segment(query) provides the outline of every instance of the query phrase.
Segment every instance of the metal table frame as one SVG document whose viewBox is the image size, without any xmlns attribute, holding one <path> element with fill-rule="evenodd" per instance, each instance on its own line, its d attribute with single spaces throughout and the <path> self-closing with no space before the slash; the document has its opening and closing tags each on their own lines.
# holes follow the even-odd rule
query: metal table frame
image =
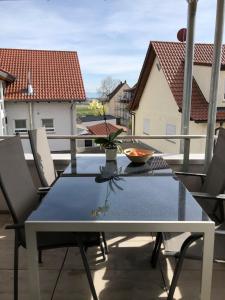
<svg viewBox="0 0 225 300">
<path fill-rule="evenodd" d="M 136 233 L 144 232 L 142 233 L 151 232 L 194 232 L 203 233 L 204 237 L 202 272 L 201 291 L 200 300 L 211 300 L 211 288 L 213 264 L 214 234 L 215 229 L 214 222 L 209 221 L 195 222 L 179 221 L 181 222 L 141 221 L 85 221 L 81 222 L 75 221 L 62 221 L 58 222 L 48 221 L 43 222 L 33 221 L 27 221 L 25 225 L 27 246 L 28 262 L 29 277 L 30 299 L 35 300 L 41 300 L 40 290 L 39 275 L 38 256 L 36 234 L 38 232 L 49 231 L 47 232 L 56 231 L 62 231 L 69 232 L 67 231 L 78 232 L 86 231 L 102 232 L 100 231 L 109 232 L 131 232 Z"/>
</svg>

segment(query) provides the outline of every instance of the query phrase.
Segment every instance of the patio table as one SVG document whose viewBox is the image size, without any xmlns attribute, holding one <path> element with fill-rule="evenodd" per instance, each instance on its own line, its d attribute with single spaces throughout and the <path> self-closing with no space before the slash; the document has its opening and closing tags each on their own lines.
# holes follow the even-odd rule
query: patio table
<svg viewBox="0 0 225 300">
<path fill-rule="evenodd" d="M 185 232 L 202 233 L 204 238 L 202 272 L 201 291 L 200 300 L 207 300 L 211 298 L 211 288 L 214 240 L 214 223 L 209 219 L 196 201 L 175 176 L 163 159 L 159 157 L 152 158 L 145 165 L 133 165 L 124 155 L 118 156 L 117 163 L 105 161 L 104 155 L 78 155 L 76 167 L 70 164 L 45 197 L 38 208 L 29 217 L 25 225 L 28 256 L 30 299 L 35 300 L 41 300 L 39 281 L 37 244 L 36 233 L 44 231 L 101 232 L 131 232 L 135 233 L 158 232 Z"/>
</svg>

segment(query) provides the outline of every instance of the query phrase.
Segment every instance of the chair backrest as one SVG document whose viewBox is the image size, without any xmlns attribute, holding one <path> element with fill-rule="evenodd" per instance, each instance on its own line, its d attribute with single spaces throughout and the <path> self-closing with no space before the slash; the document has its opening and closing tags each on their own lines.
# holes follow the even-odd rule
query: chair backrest
<svg viewBox="0 0 225 300">
<path fill-rule="evenodd" d="M 53 161 L 51 155 L 50 149 L 47 137 L 45 128 L 39 128 L 32 130 L 28 131 L 31 147 L 33 154 L 34 159 L 37 170 L 42 186 L 46 187 L 47 186 L 51 186 L 51 185 L 54 181 L 56 179 L 56 175 Z"/>
<path fill-rule="evenodd" d="M 39 198 L 38 194 L 31 177 L 26 160 L 25 159 L 21 141 L 19 136 L 14 137 L 6 139 L 0 142 L 0 188 L 1 188 L 6 201 L 7 205 L 15 223 L 23 223 L 34 209 L 38 206 L 39 202 Z"/>
<path fill-rule="evenodd" d="M 212 195 L 217 195 L 223 193 L 224 193 L 225 189 L 225 129 L 221 128 L 219 132 L 219 133 L 216 145 L 214 150 L 214 154 L 211 162 L 201 191 L 204 192 L 208 193 Z"/>
<path fill-rule="evenodd" d="M 218 137 L 216 145 L 214 150 L 214 154 L 206 175 L 206 177 L 202 186 L 200 192 L 204 192 L 212 195 L 216 195 L 224 193 L 225 187 L 225 129 L 221 128 Z M 222 202 L 219 199 L 218 201 L 206 198 L 202 199 L 197 199 L 198 202 L 212 220 L 219 224 L 224 221 L 225 212 L 225 208 Z"/>
</svg>

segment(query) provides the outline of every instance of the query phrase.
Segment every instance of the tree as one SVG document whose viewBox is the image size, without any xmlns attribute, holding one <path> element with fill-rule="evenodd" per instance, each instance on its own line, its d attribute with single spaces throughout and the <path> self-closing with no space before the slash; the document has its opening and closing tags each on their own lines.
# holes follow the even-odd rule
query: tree
<svg viewBox="0 0 225 300">
<path fill-rule="evenodd" d="M 89 103 L 89 107 L 90 109 L 93 113 L 93 114 L 97 116 L 98 115 L 103 116 L 105 114 L 105 110 L 103 105 L 100 101 L 94 100 L 93 100 Z"/>
<path fill-rule="evenodd" d="M 114 79 L 110 76 L 108 76 L 102 80 L 100 86 L 97 90 L 98 95 L 100 99 L 104 100 L 108 98 L 107 97 L 116 87 L 120 82 L 120 80 Z"/>
</svg>

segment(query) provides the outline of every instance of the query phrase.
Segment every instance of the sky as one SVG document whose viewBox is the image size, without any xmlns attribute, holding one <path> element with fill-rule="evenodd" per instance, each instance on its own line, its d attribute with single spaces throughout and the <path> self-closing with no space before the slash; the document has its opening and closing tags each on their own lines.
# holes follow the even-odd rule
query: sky
<svg viewBox="0 0 225 300">
<path fill-rule="evenodd" d="M 186 27 L 187 19 L 187 0 L 181 0 L 62 0 L 0 0 L 0 48 L 9 48 L 41 49 L 56 50 L 73 50 L 78 52 L 86 93 L 90 97 L 94 96 L 102 80 L 107 76 L 123 81 L 126 80 L 131 87 L 138 79 L 150 40 L 177 41 L 177 31 L 181 28 Z M 216 7 L 216 0 L 199 0 L 197 11 L 195 42 L 213 42 L 214 38 Z"/>
</svg>

